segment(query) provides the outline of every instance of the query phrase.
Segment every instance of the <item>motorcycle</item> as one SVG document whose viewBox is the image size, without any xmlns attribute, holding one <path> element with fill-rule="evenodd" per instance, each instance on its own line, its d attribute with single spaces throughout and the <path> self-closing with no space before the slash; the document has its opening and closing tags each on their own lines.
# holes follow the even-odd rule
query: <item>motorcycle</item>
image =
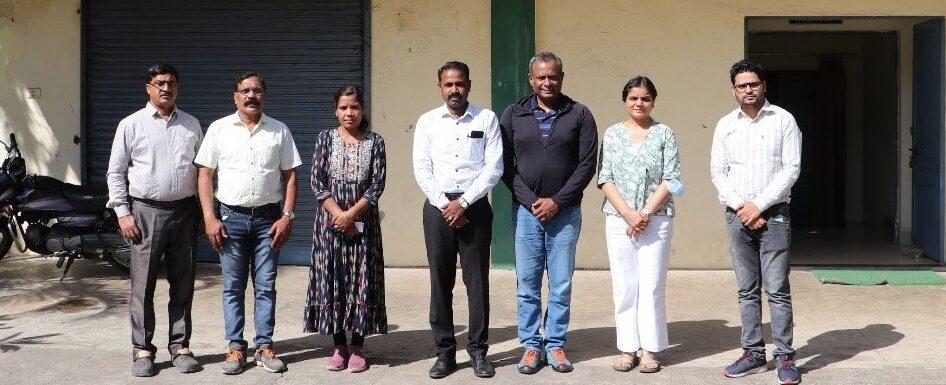
<svg viewBox="0 0 946 385">
<path fill-rule="evenodd" d="M 121 234 L 114 210 L 104 207 L 109 197 L 105 187 L 89 187 L 65 183 L 52 177 L 27 174 L 26 165 L 18 147 L 15 134 L 10 133 L 10 144 L 0 141 L 8 153 L 0 168 L 0 259 L 7 255 L 14 243 L 20 252 L 32 251 L 43 256 L 58 258 L 56 266 L 63 269 L 60 281 L 64 279 L 75 259 L 96 259 L 105 260 L 112 266 L 125 274 L 129 273 L 130 257 L 130 248 Z"/>
</svg>

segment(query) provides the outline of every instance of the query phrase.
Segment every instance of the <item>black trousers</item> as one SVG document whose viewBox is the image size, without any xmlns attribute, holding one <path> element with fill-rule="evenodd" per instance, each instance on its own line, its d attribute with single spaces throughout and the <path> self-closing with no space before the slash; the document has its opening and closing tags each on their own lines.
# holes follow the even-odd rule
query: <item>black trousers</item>
<svg viewBox="0 0 946 385">
<path fill-rule="evenodd" d="M 469 328 L 467 350 L 470 355 L 486 354 L 487 348 L 489 309 L 489 288 L 488 275 L 493 213 L 485 197 L 469 205 L 465 213 L 470 223 L 459 229 L 453 229 L 443 218 L 439 209 L 426 202 L 423 209 L 423 221 L 425 240 L 431 280 L 431 296 L 429 320 L 437 348 L 438 354 L 455 354 L 457 344 L 453 319 L 452 292 L 455 285 L 457 257 L 459 253 L 463 281 L 467 291 L 469 312 Z"/>
<path fill-rule="evenodd" d="M 196 270 L 197 209 L 196 199 L 191 198 L 184 203 L 172 208 L 152 206 L 141 201 L 133 201 L 131 208 L 136 224 L 141 232 L 141 242 L 130 245 L 131 257 L 130 279 L 131 283 L 130 308 L 131 338 L 134 354 L 141 350 L 146 350 L 154 354 L 157 348 L 152 344 L 155 328 L 154 293 L 159 270 L 163 262 L 169 287 L 168 317 L 170 322 L 168 333 L 168 349 L 171 354 L 182 348 L 188 347 L 192 329 L 191 312 Z"/>
</svg>

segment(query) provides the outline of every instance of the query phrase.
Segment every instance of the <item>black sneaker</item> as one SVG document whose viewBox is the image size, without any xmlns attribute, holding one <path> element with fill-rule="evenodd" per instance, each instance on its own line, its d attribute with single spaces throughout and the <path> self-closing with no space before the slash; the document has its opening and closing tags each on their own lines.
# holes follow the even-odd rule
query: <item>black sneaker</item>
<svg viewBox="0 0 946 385">
<path fill-rule="evenodd" d="M 444 353 L 439 353 L 436 361 L 430 370 L 429 373 L 430 378 L 437 379 L 443 378 L 453 373 L 456 369 L 456 362 L 455 355 Z"/>
<path fill-rule="evenodd" d="M 789 355 L 781 355 L 776 357 L 777 365 L 777 375 L 778 379 L 782 385 L 795 385 L 801 383 L 801 377 L 792 357 Z"/>
<path fill-rule="evenodd" d="M 762 373 L 768 370 L 766 360 L 762 358 L 754 356 L 747 351 L 743 355 L 732 364 L 721 371 L 723 375 L 730 378 L 736 378 L 743 377 L 750 374 Z"/>
<path fill-rule="evenodd" d="M 471 364 L 474 371 L 474 375 L 481 378 L 489 378 L 495 376 L 495 370 L 491 363 L 488 360 L 485 355 L 481 353 L 471 356 Z"/>
</svg>

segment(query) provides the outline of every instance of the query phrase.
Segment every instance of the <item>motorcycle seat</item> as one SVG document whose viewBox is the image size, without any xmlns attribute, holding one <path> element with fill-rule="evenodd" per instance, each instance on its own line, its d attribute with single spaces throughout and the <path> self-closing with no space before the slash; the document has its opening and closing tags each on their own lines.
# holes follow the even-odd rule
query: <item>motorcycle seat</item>
<svg viewBox="0 0 946 385">
<path fill-rule="evenodd" d="M 62 188 L 63 195 L 67 201 L 71 203 L 79 212 L 100 212 L 105 209 L 105 205 L 108 199 L 108 190 L 103 186 L 85 186 L 63 183 Z"/>
</svg>

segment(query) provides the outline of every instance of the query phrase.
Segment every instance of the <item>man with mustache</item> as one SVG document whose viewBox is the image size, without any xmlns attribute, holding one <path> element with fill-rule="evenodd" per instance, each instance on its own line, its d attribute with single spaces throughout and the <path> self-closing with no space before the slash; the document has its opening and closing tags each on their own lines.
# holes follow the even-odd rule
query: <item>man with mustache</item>
<svg viewBox="0 0 946 385">
<path fill-rule="evenodd" d="M 157 349 L 152 343 L 155 326 L 153 299 L 157 276 L 163 260 L 169 288 L 169 327 L 168 349 L 174 366 L 184 373 L 198 372 L 201 367 L 188 347 L 191 334 L 191 310 L 194 288 L 196 261 L 194 253 L 197 233 L 197 170 L 193 162 L 203 136 L 198 119 L 176 108 L 179 77 L 176 69 L 168 63 L 154 64 L 147 70 L 145 87 L 149 100 L 145 107 L 119 122 L 112 147 L 107 174 L 109 197 L 106 206 L 115 210 L 123 236 L 129 241 L 131 253 L 131 279 L 130 320 L 132 333 L 133 357 L 132 375 L 142 377 L 155 375 L 154 358 Z"/>
<path fill-rule="evenodd" d="M 297 185 L 295 168 L 302 164 L 291 133 L 285 124 L 264 114 L 266 90 L 261 74 L 247 71 L 235 80 L 233 95 L 238 112 L 212 122 L 195 161 L 200 165 L 198 186 L 206 233 L 212 246 L 219 251 L 223 282 L 223 305 L 226 334 L 229 344 L 222 370 L 224 374 L 240 374 L 246 363 L 247 341 L 243 339 L 244 316 L 244 297 L 248 276 L 252 277 L 254 292 L 255 332 L 255 364 L 272 373 L 283 372 L 287 367 L 276 355 L 273 345 L 276 295 L 275 284 L 278 253 L 290 236 L 294 213 Z M 216 198 L 219 202 L 219 217 L 214 207 L 213 175 L 217 172 Z"/>
<path fill-rule="evenodd" d="M 720 202 L 726 206 L 726 219 L 732 260 L 737 282 L 742 325 L 741 344 L 744 351 L 741 357 L 721 372 L 727 377 L 739 377 L 768 370 L 762 324 L 761 292 L 764 288 L 768 298 L 777 367 L 777 376 L 781 384 L 797 384 L 802 380 L 793 360 L 793 314 L 789 280 L 790 266 L 790 191 L 800 173 L 801 133 L 792 114 L 766 100 L 766 75 L 761 65 L 743 59 L 730 68 L 732 93 L 740 106 L 719 120 L 714 133 L 711 152 L 711 179 L 717 189 Z"/>
<path fill-rule="evenodd" d="M 515 242 L 518 312 L 518 336 L 525 349 L 517 370 L 525 374 L 534 374 L 545 361 L 557 372 L 569 372 L 573 369 L 564 349 L 570 314 L 570 305 L 576 246 L 581 226 L 580 205 L 583 191 L 595 173 L 597 130 L 593 116 L 587 107 L 562 94 L 561 90 L 564 74 L 561 58 L 550 52 L 543 52 L 530 59 L 528 77 L 534 93 L 509 106 L 502 115 L 500 122 L 503 138 L 505 166 L 503 181 L 514 194 Z M 545 270 L 548 270 L 549 296 L 546 313 L 542 318 L 541 284 Z M 539 333 L 543 320 L 545 337 Z"/>
<path fill-rule="evenodd" d="M 492 377 L 496 371 L 486 358 L 487 348 L 489 308 L 489 259 L 493 214 L 486 195 L 502 175 L 502 144 L 496 115 L 491 111 L 468 103 L 471 84 L 468 65 L 453 60 L 444 64 L 438 71 L 438 87 L 446 104 L 422 115 L 415 126 L 413 149 L 414 176 L 427 199 L 423 208 L 423 227 L 431 280 L 431 295 L 429 320 L 437 348 L 437 360 L 429 372 L 430 378 L 443 378 L 456 370 L 456 340 L 453 320 L 452 293 L 455 283 L 457 256 L 459 252 L 463 281 L 467 291 L 469 311 L 469 341 L 467 348 L 476 377 Z"/>
</svg>

